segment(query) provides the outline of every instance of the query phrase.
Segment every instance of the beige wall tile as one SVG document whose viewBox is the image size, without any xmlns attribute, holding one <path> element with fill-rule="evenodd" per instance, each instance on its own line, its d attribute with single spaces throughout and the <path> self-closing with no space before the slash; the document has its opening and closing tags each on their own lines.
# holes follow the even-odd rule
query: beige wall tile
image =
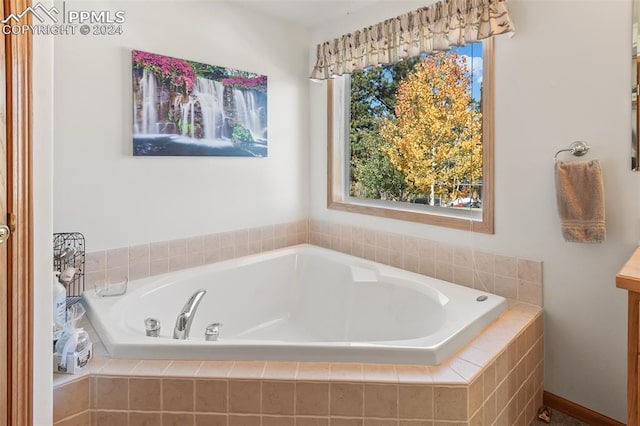
<svg viewBox="0 0 640 426">
<path fill-rule="evenodd" d="M 140 262 L 149 263 L 150 259 L 150 244 L 143 244 L 141 245 L 133 246 L 129 247 L 129 263 L 135 263 Z"/>
<path fill-rule="evenodd" d="M 96 387 L 97 396 L 96 401 L 96 407 L 100 409 L 118 409 L 125 410 L 129 408 L 128 402 L 129 396 L 129 392 L 128 385 L 129 379 L 127 378 L 107 377 L 103 376 L 97 378 Z"/>
<path fill-rule="evenodd" d="M 181 379 L 162 379 L 162 405 L 163 411 L 194 411 L 194 398 L 195 386 L 193 380 Z"/>
<path fill-rule="evenodd" d="M 433 380 L 431 372 L 431 368 L 427 366 L 411 365 L 396 365 L 396 374 L 397 372 L 399 382 L 406 383 L 418 383 L 422 384 L 427 383 L 431 383 Z"/>
<path fill-rule="evenodd" d="M 398 385 L 376 384 L 367 383 L 364 387 L 364 413 L 365 417 L 389 418 L 397 418 L 398 414 Z"/>
<path fill-rule="evenodd" d="M 106 251 L 98 251 L 86 253 L 85 260 L 85 273 L 95 272 L 99 271 L 103 271 L 107 269 L 106 255 Z"/>
<path fill-rule="evenodd" d="M 97 410 L 94 414 L 95 422 L 95 426 L 117 426 L 128 425 L 128 412 L 124 411 L 105 411 Z"/>
<path fill-rule="evenodd" d="M 330 414 L 333 416 L 356 416 L 360 417 L 363 415 L 364 399 L 364 385 L 362 384 L 332 382 L 330 385 Z"/>
<path fill-rule="evenodd" d="M 197 376 L 201 378 L 203 377 L 214 378 L 227 378 L 233 366 L 233 361 L 204 361 L 201 365 L 198 371 Z"/>
<path fill-rule="evenodd" d="M 205 264 L 204 259 L 204 253 L 200 252 L 198 253 L 189 253 L 187 256 L 187 264 L 189 268 L 191 268 L 201 266 Z"/>
<path fill-rule="evenodd" d="M 187 255 L 190 256 L 196 254 L 202 254 L 204 251 L 204 236 L 196 236 L 191 238 L 187 239 Z"/>
<path fill-rule="evenodd" d="M 435 277 L 446 281 L 453 282 L 454 280 L 454 268 L 453 264 L 441 262 L 437 261 L 436 264 L 436 272 Z"/>
<path fill-rule="evenodd" d="M 195 426 L 227 426 L 227 414 L 196 414 L 195 419 Z"/>
<path fill-rule="evenodd" d="M 510 278 L 496 275 L 494 279 L 494 287 L 495 293 L 501 296 L 512 299 L 517 299 L 517 280 L 514 278 Z"/>
<path fill-rule="evenodd" d="M 100 270 L 102 271 L 90 272 L 85 272 L 85 291 L 95 288 L 97 284 L 101 285 L 105 282 L 106 278 L 106 270 Z"/>
<path fill-rule="evenodd" d="M 493 393 L 497 386 L 496 379 L 496 362 L 489 364 L 485 369 L 483 373 L 483 392 L 485 399 L 491 394 Z"/>
<path fill-rule="evenodd" d="M 266 414 L 289 415 L 294 415 L 294 410 L 295 382 L 271 381 L 263 381 L 262 386 L 262 413 Z"/>
<path fill-rule="evenodd" d="M 454 247 L 448 244 L 442 243 L 435 243 L 436 250 L 435 254 L 436 252 L 435 261 L 443 263 L 453 264 L 454 258 Z"/>
<path fill-rule="evenodd" d="M 365 421 L 361 418 L 330 418 L 330 426 L 363 426 Z"/>
<path fill-rule="evenodd" d="M 399 417 L 407 419 L 419 419 L 428 420 L 433 418 L 433 389 L 431 386 L 421 385 L 410 385 L 400 384 L 399 389 L 398 401 L 399 407 Z"/>
<path fill-rule="evenodd" d="M 261 405 L 261 381 L 243 380 L 230 380 L 228 385 L 229 399 L 229 413 L 260 413 Z"/>
<path fill-rule="evenodd" d="M 130 263 L 129 268 L 129 280 L 135 280 L 145 278 L 150 276 L 150 263 L 147 261 L 141 261 L 139 262 Z"/>
<path fill-rule="evenodd" d="M 406 235 L 403 235 L 403 249 L 406 254 L 410 254 L 415 256 L 419 256 L 420 245 L 420 241 L 418 238 Z"/>
<path fill-rule="evenodd" d="M 161 376 L 162 374 L 170 364 L 171 361 L 167 360 L 143 360 L 132 370 L 132 374 L 137 375 L 154 376 Z"/>
<path fill-rule="evenodd" d="M 123 267 L 128 265 L 129 261 L 129 248 L 128 247 L 124 248 L 119 248 L 106 251 L 107 259 L 107 263 L 106 268 L 109 269 Z"/>
<path fill-rule="evenodd" d="M 462 401 L 466 401 L 468 396 L 468 392 L 466 387 L 444 387 L 436 386 L 434 389 L 434 416 L 435 420 L 450 420 L 465 421 L 468 417 L 468 412 L 466 404 Z"/>
<path fill-rule="evenodd" d="M 87 377 L 56 387 L 53 393 L 53 418 L 54 422 L 64 419 L 70 416 L 84 412 L 90 408 L 90 379 Z"/>
<path fill-rule="evenodd" d="M 474 283 L 473 287 L 478 290 L 487 292 L 494 293 L 495 290 L 494 285 L 494 277 L 493 273 L 483 272 L 475 270 L 474 273 Z"/>
<path fill-rule="evenodd" d="M 184 413 L 162 413 L 162 426 L 193 426 L 195 423 L 195 418 L 194 414 Z"/>
<path fill-rule="evenodd" d="M 294 417 L 274 416 L 262 416 L 262 426 L 294 426 L 295 422 Z"/>
<path fill-rule="evenodd" d="M 454 246 L 453 264 L 458 267 L 471 268 L 473 267 L 473 252 L 472 248 L 468 247 L 460 246 Z"/>
<path fill-rule="evenodd" d="M 239 379 L 244 378 L 249 379 L 262 377 L 262 375 L 266 367 L 266 363 L 261 361 L 236 361 L 233 366 L 229 374 L 229 378 Z"/>
<path fill-rule="evenodd" d="M 185 255 L 179 255 L 173 256 L 169 258 L 169 271 L 171 272 L 186 269 L 188 265 L 188 261 L 186 253 Z"/>
<path fill-rule="evenodd" d="M 325 417 L 296 417 L 295 421 L 296 426 L 329 426 L 329 418 Z"/>
<path fill-rule="evenodd" d="M 473 249 L 473 269 L 482 272 L 488 273 L 493 275 L 495 270 L 494 263 L 494 255 L 491 253 Z"/>
<path fill-rule="evenodd" d="M 419 250 L 418 255 L 423 259 L 429 259 L 435 261 L 436 259 L 436 243 L 432 241 L 424 239 L 419 239 Z"/>
<path fill-rule="evenodd" d="M 154 242 L 149 244 L 150 250 L 150 261 L 169 258 L 169 241 L 162 241 L 160 242 Z"/>
<path fill-rule="evenodd" d="M 87 426 L 91 424 L 91 411 L 88 410 L 74 416 L 65 419 L 58 422 L 56 422 L 54 426 Z"/>
<path fill-rule="evenodd" d="M 296 384 L 295 403 L 295 411 L 296 415 L 325 416 L 329 414 L 329 383 L 297 382 Z"/>
<path fill-rule="evenodd" d="M 375 245 L 380 248 L 389 248 L 389 240 L 390 234 L 386 232 L 380 231 L 376 231 L 375 234 Z"/>
<path fill-rule="evenodd" d="M 494 269 L 495 275 L 504 277 L 513 278 L 517 278 L 517 260 L 516 258 L 498 255 L 494 255 Z"/>
<path fill-rule="evenodd" d="M 234 240 L 233 232 L 222 232 L 221 234 L 217 234 L 220 236 L 220 248 L 229 247 L 233 247 L 235 241 Z"/>
<path fill-rule="evenodd" d="M 538 283 L 542 283 L 542 263 L 538 261 L 534 261 L 525 259 L 517 259 L 517 276 L 519 279 Z"/>
<path fill-rule="evenodd" d="M 137 366 L 142 361 L 138 360 L 112 359 L 110 359 L 102 368 L 99 372 L 104 375 L 110 375 L 125 376 L 130 374 Z"/>
<path fill-rule="evenodd" d="M 162 424 L 162 416 L 160 412 L 147 412 L 149 413 L 141 412 L 129 412 L 129 426 L 157 426 Z"/>
<path fill-rule="evenodd" d="M 427 276 L 434 277 L 436 276 L 436 264 L 434 260 L 432 259 L 424 258 L 420 258 L 419 269 L 419 273 Z"/>
<path fill-rule="evenodd" d="M 470 384 L 468 391 L 468 405 L 469 409 L 468 414 L 472 415 L 481 407 L 484 401 L 484 388 L 483 375 L 480 376 Z M 478 418 L 482 420 L 482 415 Z"/>
<path fill-rule="evenodd" d="M 385 419 L 369 418 L 365 418 L 364 421 L 364 426 L 395 426 L 399 425 L 397 420 Z"/>
<path fill-rule="evenodd" d="M 128 264 L 122 267 L 118 267 L 107 269 L 106 274 L 106 279 L 109 284 L 116 284 L 121 283 L 125 281 L 129 275 Z"/>
<path fill-rule="evenodd" d="M 179 360 L 175 360 L 171 362 L 171 363 L 163 373 L 164 376 L 175 377 L 188 377 L 195 376 L 203 362 L 204 361 Z"/>
<path fill-rule="evenodd" d="M 195 380 L 195 410 L 198 412 L 211 412 L 226 413 L 228 409 L 228 398 L 227 381 L 223 380 Z"/>
<path fill-rule="evenodd" d="M 156 378 L 143 379 L 141 378 L 130 378 L 129 383 L 129 407 L 131 410 L 144 411 L 160 411 L 162 406 L 161 395 L 161 380 Z"/>
<path fill-rule="evenodd" d="M 474 288 L 474 274 L 472 269 L 464 267 L 454 266 L 454 271 L 453 282 L 470 288 Z"/>
<path fill-rule="evenodd" d="M 282 362 L 270 361 L 266 363 L 266 365 L 262 377 L 264 379 L 291 380 L 295 379 L 297 368 L 297 362 Z"/>
<path fill-rule="evenodd" d="M 538 283 L 529 281 L 522 280 L 518 280 L 518 300 L 525 303 L 530 303 L 539 306 L 543 306 L 543 292 L 542 285 Z"/>
<path fill-rule="evenodd" d="M 187 239 L 177 239 L 169 241 L 169 258 L 180 256 L 187 256 Z"/>
<path fill-rule="evenodd" d="M 364 377 L 362 364 L 350 363 L 330 363 L 330 379 L 333 381 L 345 381 L 358 382 L 363 381 Z"/>
<path fill-rule="evenodd" d="M 296 378 L 298 380 L 307 380 L 311 381 L 316 380 L 328 380 L 330 372 L 330 363 L 322 363 L 300 362 L 297 367 Z"/>
<path fill-rule="evenodd" d="M 261 426 L 261 416 L 253 416 L 249 415 L 245 416 L 237 415 L 231 415 L 231 413 L 228 417 L 228 426 Z"/>
<path fill-rule="evenodd" d="M 396 366 L 391 364 L 363 364 L 363 374 L 365 382 L 390 383 L 398 384 L 398 375 L 396 370 Z"/>
<path fill-rule="evenodd" d="M 496 406 L 497 398 L 495 391 L 487 398 L 483 406 L 483 424 L 492 424 L 495 420 L 497 416 L 497 404 Z"/>
<path fill-rule="evenodd" d="M 412 272 L 419 273 L 420 271 L 420 258 L 416 255 L 409 254 L 409 253 L 405 251 L 403 258 L 403 267 L 404 269 Z"/>
<path fill-rule="evenodd" d="M 449 360 L 449 367 L 468 382 L 474 379 L 481 371 L 481 367 L 473 363 L 460 358 L 456 356 Z"/>
<path fill-rule="evenodd" d="M 399 426 L 433 426 L 433 422 L 432 421 L 422 420 L 400 420 L 399 422 Z"/>
</svg>

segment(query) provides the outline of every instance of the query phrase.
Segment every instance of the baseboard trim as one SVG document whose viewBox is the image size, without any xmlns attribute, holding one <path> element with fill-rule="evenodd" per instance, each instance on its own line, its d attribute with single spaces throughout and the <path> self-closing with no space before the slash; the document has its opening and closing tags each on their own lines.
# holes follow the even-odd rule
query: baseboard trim
<svg viewBox="0 0 640 426">
<path fill-rule="evenodd" d="M 624 426 L 624 424 L 606 416 L 554 394 L 546 391 L 543 391 L 543 404 L 554 410 L 567 414 L 592 426 Z"/>
</svg>

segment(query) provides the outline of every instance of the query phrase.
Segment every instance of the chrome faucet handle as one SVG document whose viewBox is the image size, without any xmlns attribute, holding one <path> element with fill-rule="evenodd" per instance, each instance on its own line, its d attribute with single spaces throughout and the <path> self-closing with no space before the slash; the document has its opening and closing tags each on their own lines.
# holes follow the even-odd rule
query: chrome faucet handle
<svg viewBox="0 0 640 426">
<path fill-rule="evenodd" d="M 146 335 L 150 337 L 159 337 L 160 329 L 161 329 L 160 322 L 158 319 L 152 318 L 147 318 L 144 320 L 145 326 Z"/>
<path fill-rule="evenodd" d="M 220 327 L 224 324 L 220 323 L 212 323 L 207 326 L 205 330 L 205 340 L 208 341 L 217 341 L 220 333 Z"/>
</svg>

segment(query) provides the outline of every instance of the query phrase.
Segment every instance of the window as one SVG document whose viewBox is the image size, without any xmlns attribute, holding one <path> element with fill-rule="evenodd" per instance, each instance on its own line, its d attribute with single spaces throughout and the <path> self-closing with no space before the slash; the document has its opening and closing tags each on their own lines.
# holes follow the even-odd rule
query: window
<svg viewBox="0 0 640 426">
<path fill-rule="evenodd" d="M 328 208 L 489 233 L 493 233 L 493 126 L 492 77 L 493 50 L 491 39 L 440 52 L 403 60 L 395 64 L 372 67 L 330 80 L 328 89 Z"/>
</svg>

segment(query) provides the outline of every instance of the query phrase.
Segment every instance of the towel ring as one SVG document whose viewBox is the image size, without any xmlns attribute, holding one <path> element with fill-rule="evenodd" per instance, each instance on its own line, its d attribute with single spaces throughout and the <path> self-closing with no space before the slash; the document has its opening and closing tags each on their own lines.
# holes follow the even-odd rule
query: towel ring
<svg viewBox="0 0 640 426">
<path fill-rule="evenodd" d="M 569 152 L 573 155 L 578 157 L 583 156 L 589 151 L 590 147 L 585 143 L 581 141 L 575 141 L 566 149 L 561 149 L 555 154 L 554 158 L 556 161 L 558 155 L 563 152 Z"/>
</svg>

